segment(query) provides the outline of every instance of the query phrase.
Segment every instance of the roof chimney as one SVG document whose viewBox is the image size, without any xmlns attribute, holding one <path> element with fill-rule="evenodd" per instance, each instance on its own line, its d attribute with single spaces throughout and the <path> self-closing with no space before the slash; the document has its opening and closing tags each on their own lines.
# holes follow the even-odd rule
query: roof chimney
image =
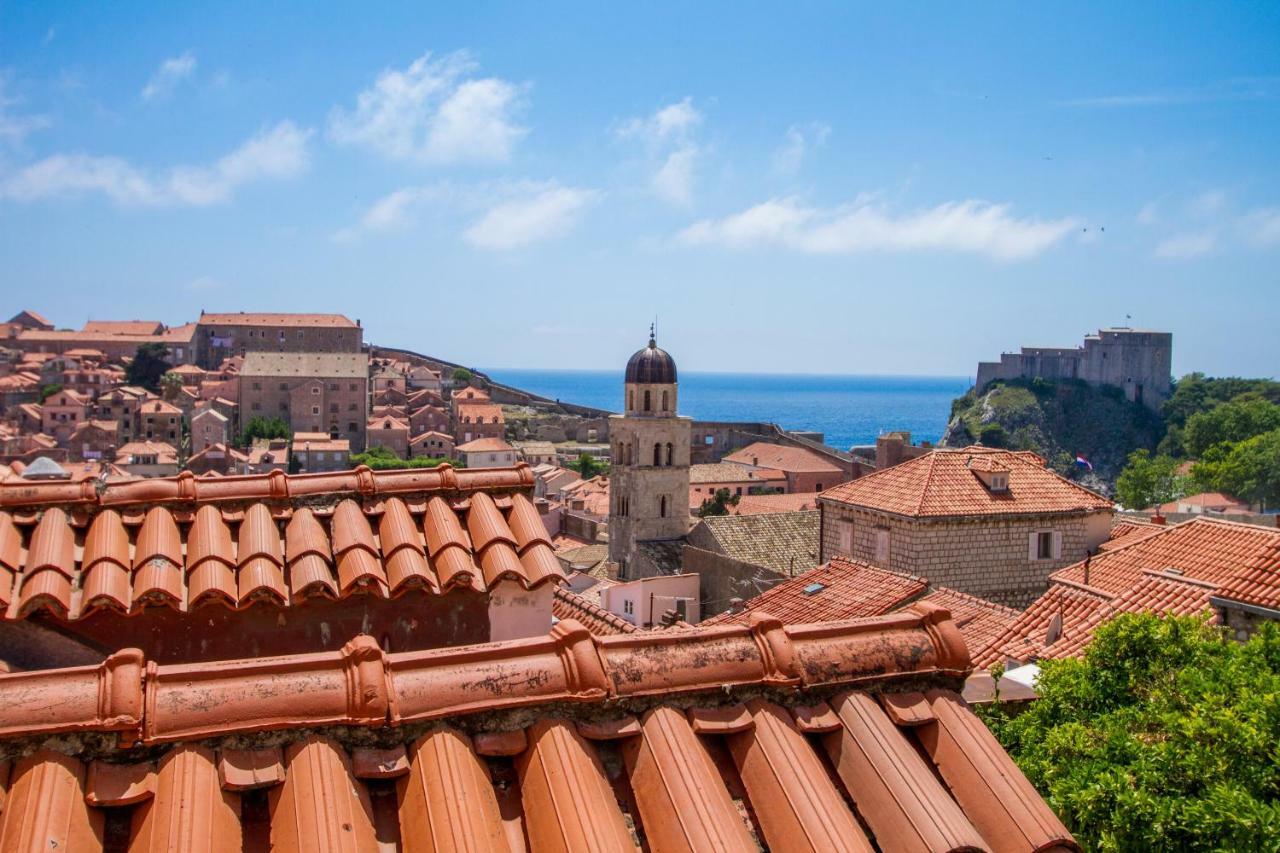
<svg viewBox="0 0 1280 853">
<path fill-rule="evenodd" d="M 1165 525 L 1167 522 L 1167 518 L 1158 512 L 1151 516 L 1150 520 L 1152 524 L 1161 525 Z"/>
</svg>

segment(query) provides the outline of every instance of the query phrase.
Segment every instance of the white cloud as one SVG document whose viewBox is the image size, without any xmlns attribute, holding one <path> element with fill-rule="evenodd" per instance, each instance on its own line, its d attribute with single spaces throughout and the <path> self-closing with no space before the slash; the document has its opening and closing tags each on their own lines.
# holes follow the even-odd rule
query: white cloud
<svg viewBox="0 0 1280 853">
<path fill-rule="evenodd" d="M 1191 104 L 1272 100 L 1280 96 L 1280 77 L 1253 77 L 1227 80 L 1194 87 L 1071 99 L 1060 102 L 1062 106 L 1093 108 L 1128 108 L 1174 106 Z"/>
<path fill-rule="evenodd" d="M 695 139 L 695 133 L 704 117 L 693 105 L 690 96 L 680 101 L 660 108 L 648 117 L 632 118 L 621 123 L 616 130 L 619 139 L 636 140 L 643 143 L 651 172 L 649 177 L 651 189 L 661 198 L 673 204 L 688 205 L 693 199 L 697 163 L 705 152 Z"/>
<path fill-rule="evenodd" d="M 0 196 L 23 202 L 99 191 L 121 206 L 204 206 L 227 201 L 238 187 L 261 180 L 277 180 L 297 177 L 310 167 L 308 143 L 313 131 L 299 128 L 289 121 L 284 121 L 256 135 L 210 166 L 178 166 L 161 175 L 150 174 L 117 157 L 76 154 L 55 154 L 22 169 L 0 182 Z"/>
<path fill-rule="evenodd" d="M 15 146 L 20 146 L 31 132 L 50 126 L 51 122 L 47 116 L 34 114 L 14 115 L 9 108 L 20 104 L 22 99 L 7 94 L 8 76 L 0 72 L 0 141 Z"/>
<path fill-rule="evenodd" d="M 515 120 L 521 104 L 522 87 L 497 78 L 469 79 L 478 66 L 463 51 L 435 59 L 426 53 L 403 70 L 385 69 L 371 87 L 358 94 L 353 111 L 335 107 L 330 114 L 328 135 L 337 143 L 365 147 L 391 159 L 441 164 L 465 162 L 505 162 L 516 144 L 528 131 Z"/>
<path fill-rule="evenodd" d="M 1213 252 L 1217 246 L 1217 237 L 1212 231 L 1190 232 L 1173 236 L 1161 241 L 1156 247 L 1154 253 L 1157 258 L 1168 260 L 1187 260 L 1205 256 Z"/>
<path fill-rule="evenodd" d="M 1211 190 L 1198 195 L 1188 203 L 1187 210 L 1189 215 L 1196 218 L 1209 218 L 1217 216 L 1225 210 L 1227 203 L 1227 196 L 1222 190 Z"/>
<path fill-rule="evenodd" d="M 450 222 L 471 220 L 461 236 L 472 246 L 485 249 L 508 250 L 563 236 L 575 226 L 584 210 L 599 199 L 601 192 L 588 188 L 565 187 L 554 181 L 497 181 L 462 187 L 448 182 L 401 188 L 375 201 L 354 225 L 340 230 L 333 235 L 337 242 L 353 242 L 364 236 L 409 228 L 425 215 L 433 213 Z"/>
<path fill-rule="evenodd" d="M 678 239 L 687 245 L 711 245 L 734 249 L 778 247 L 810 254 L 848 254 L 876 251 L 944 250 L 977 253 L 1004 261 L 1025 259 L 1041 253 L 1067 236 L 1078 225 L 1074 219 L 1041 220 L 1013 218 L 1007 205 L 995 205 L 979 201 L 950 202 L 904 215 L 894 215 L 870 200 L 860 199 L 849 205 L 827 209 L 803 206 L 795 197 L 770 200 L 724 219 L 699 221 L 680 233 Z"/>
<path fill-rule="evenodd" d="M 141 99 L 148 101 L 169 96 L 180 83 L 194 73 L 197 63 L 195 56 L 189 51 L 179 56 L 164 60 L 153 74 L 140 93 Z"/>
<path fill-rule="evenodd" d="M 1247 240 L 1254 245 L 1263 248 L 1275 246 L 1280 246 L 1280 208 L 1264 208 L 1253 211 L 1242 218 L 1241 226 Z"/>
<path fill-rule="evenodd" d="M 830 126 L 818 121 L 804 125 L 791 125 L 786 132 L 784 144 L 775 152 L 773 159 L 774 167 L 777 172 L 788 175 L 798 173 L 807 154 L 824 146 L 831 132 Z"/>
<path fill-rule="evenodd" d="M 598 198 L 598 193 L 592 190 L 548 184 L 543 187 L 495 205 L 464 232 L 464 239 L 477 248 L 500 250 L 510 250 L 562 236 L 572 229 L 582 212 Z"/>
<path fill-rule="evenodd" d="M 1160 209 L 1157 202 L 1153 201 L 1144 205 L 1139 211 L 1136 217 L 1137 223 L 1144 226 L 1151 226 L 1157 224 L 1160 220 Z"/>
</svg>

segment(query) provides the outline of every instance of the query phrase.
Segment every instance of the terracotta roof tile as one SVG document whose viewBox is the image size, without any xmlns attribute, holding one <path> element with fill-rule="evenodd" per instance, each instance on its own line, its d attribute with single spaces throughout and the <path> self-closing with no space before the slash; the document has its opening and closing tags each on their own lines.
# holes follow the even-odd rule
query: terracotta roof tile
<svg viewBox="0 0 1280 853">
<path fill-rule="evenodd" d="M 358 328 L 357 324 L 340 314 L 292 313 L 262 313 L 231 312 L 227 313 L 203 313 L 197 323 L 204 325 L 247 325 L 324 327 L 341 328 Z"/>
<path fill-rule="evenodd" d="M 935 588 L 921 599 L 946 609 L 950 614 L 963 635 L 970 650 L 982 649 L 1011 626 L 1022 614 L 1017 610 L 951 588 Z"/>
<path fill-rule="evenodd" d="M 593 634 L 602 636 L 616 634 L 632 633 L 638 630 L 632 623 L 575 593 L 562 587 L 555 590 L 552 611 L 557 620 L 574 619 L 586 626 Z"/>
<path fill-rule="evenodd" d="M 842 473 L 838 467 L 823 457 L 807 449 L 764 442 L 756 442 L 732 453 L 724 457 L 723 461 L 771 469 L 789 473 L 812 472 L 825 472 Z"/>
<path fill-rule="evenodd" d="M 780 582 L 746 603 L 746 609 L 737 613 L 723 613 L 706 620 L 702 624 L 748 624 L 755 611 L 769 612 L 786 622 L 820 622 L 882 615 L 923 594 L 928 588 L 927 580 L 886 570 L 858 560 L 836 557 L 827 564 Z"/>
<path fill-rule="evenodd" d="M 435 593 L 462 586 L 479 590 L 509 577 L 527 588 L 564 578 L 536 509 L 522 490 L 532 488 L 532 474 L 524 464 L 514 468 L 471 472 L 443 468 L 374 473 L 365 468 L 343 473 L 288 476 L 281 473 L 204 480 L 190 475 L 107 485 L 58 482 L 0 485 L 0 505 L 18 509 L 0 511 L 0 617 L 20 618 L 43 608 L 73 622 L 102 607 L 135 614 L 154 604 L 185 612 L 213 602 L 240 609 L 263 599 L 285 606 L 315 594 L 339 598 L 360 590 L 384 597 L 416 587 Z M 476 548 L 463 528 L 463 519 L 477 537 Z"/>
<path fill-rule="evenodd" d="M 1109 500 L 1048 470 L 1040 458 L 1031 453 L 971 447 L 957 450 L 939 449 L 900 464 L 836 486 L 822 493 L 821 499 L 911 517 L 937 517 L 1091 512 L 1110 510 L 1113 505 Z M 976 459 L 984 467 L 1003 465 L 1009 469 L 1008 489 L 1003 491 L 990 491 L 970 466 Z"/>
<path fill-rule="evenodd" d="M 1237 573 L 1223 583 L 1215 595 L 1220 598 L 1275 610 L 1280 608 L 1280 540 L 1267 545 Z"/>
<path fill-rule="evenodd" d="M 985 646 L 973 650 L 974 664 L 983 669 L 1006 660 L 1027 661 L 1043 657 L 1048 646 L 1059 638 L 1070 638 L 1079 633 L 1095 612 L 1106 605 L 1108 598 L 1106 594 L 1079 588 L 1073 585 L 1053 584 L 1048 591 L 1035 600 L 1014 622 Z"/>
<path fill-rule="evenodd" d="M 817 509 L 818 492 L 763 495 L 743 495 L 737 504 L 729 507 L 730 514 L 745 515 L 771 513 L 794 512 Z"/>
<path fill-rule="evenodd" d="M 721 553 L 734 559 L 764 567 L 787 576 L 808 570 L 818 563 L 820 514 L 816 511 L 747 515 L 732 515 L 703 518 L 699 524 L 717 544 Z"/>
<path fill-rule="evenodd" d="M 352 641 L 342 652 L 178 665 L 148 663 L 133 652 L 96 667 L 0 675 L 0 690 L 17 700 L 0 707 L 0 737 L 19 738 L 34 751 L 16 765 L 9 801 L 0 814 L 0 850 L 53 838 L 62 849 L 99 849 L 106 805 L 132 825 L 130 843 L 139 849 L 237 849 L 243 839 L 282 849 L 362 851 L 397 845 L 406 850 L 619 849 L 830 850 L 911 849 L 1078 849 L 1070 836 L 955 692 L 969 670 L 963 642 L 939 609 L 923 606 L 880 619 L 788 626 L 763 615 L 750 625 L 594 637 L 576 621 L 561 622 L 547 638 L 386 655 L 369 636 Z M 864 689 L 890 692 L 932 684 L 909 716 L 893 715 Z M 120 740 L 86 738 L 69 747 L 79 755 L 43 750 L 44 739 L 67 731 L 118 733 Z M 83 757 L 117 763 L 87 790 Z M 140 740 L 159 761 L 129 764 L 128 745 Z M 258 788 L 266 788 L 266 808 L 253 806 Z M 426 731 L 409 723 L 438 721 Z"/>
</svg>

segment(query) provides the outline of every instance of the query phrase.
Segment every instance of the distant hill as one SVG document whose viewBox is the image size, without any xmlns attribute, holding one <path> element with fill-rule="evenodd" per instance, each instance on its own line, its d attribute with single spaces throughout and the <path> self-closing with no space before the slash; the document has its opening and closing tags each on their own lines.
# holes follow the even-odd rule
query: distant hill
<svg viewBox="0 0 1280 853">
<path fill-rule="evenodd" d="M 1032 380 L 994 381 L 979 395 L 973 389 L 953 402 L 950 421 L 941 443 L 945 446 L 963 446 L 981 441 L 983 445 L 1031 450 L 1044 457 L 1051 468 L 1095 490 L 1112 495 L 1116 479 L 1133 449 L 1144 448 L 1154 451 L 1166 431 L 1161 417 L 1143 406 L 1126 400 L 1119 388 L 1092 386 L 1080 380 Z M 1092 473 L 1075 464 L 1075 454 L 1083 454 L 1093 465 Z"/>
</svg>

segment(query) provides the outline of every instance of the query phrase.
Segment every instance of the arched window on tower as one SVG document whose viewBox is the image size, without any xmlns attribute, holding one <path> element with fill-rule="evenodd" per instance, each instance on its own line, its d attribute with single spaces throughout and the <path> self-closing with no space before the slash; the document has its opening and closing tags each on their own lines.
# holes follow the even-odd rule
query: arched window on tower
<svg viewBox="0 0 1280 853">
<path fill-rule="evenodd" d="M 665 518 L 667 514 L 667 497 L 664 495 L 659 498 L 659 516 Z"/>
<path fill-rule="evenodd" d="M 634 390 L 629 390 L 627 394 L 627 410 L 634 410 Z"/>
<path fill-rule="evenodd" d="M 649 412 L 651 409 L 651 391 L 646 389 L 644 392 L 644 411 Z"/>
<path fill-rule="evenodd" d="M 655 442 L 653 449 L 653 466 L 657 467 L 661 465 L 661 444 Z"/>
<path fill-rule="evenodd" d="M 673 466 L 673 444 L 669 442 L 666 445 L 666 466 Z"/>
<path fill-rule="evenodd" d="M 662 410 L 665 414 L 665 412 L 669 411 L 668 398 L 668 392 L 664 390 L 662 393 Z"/>
</svg>

